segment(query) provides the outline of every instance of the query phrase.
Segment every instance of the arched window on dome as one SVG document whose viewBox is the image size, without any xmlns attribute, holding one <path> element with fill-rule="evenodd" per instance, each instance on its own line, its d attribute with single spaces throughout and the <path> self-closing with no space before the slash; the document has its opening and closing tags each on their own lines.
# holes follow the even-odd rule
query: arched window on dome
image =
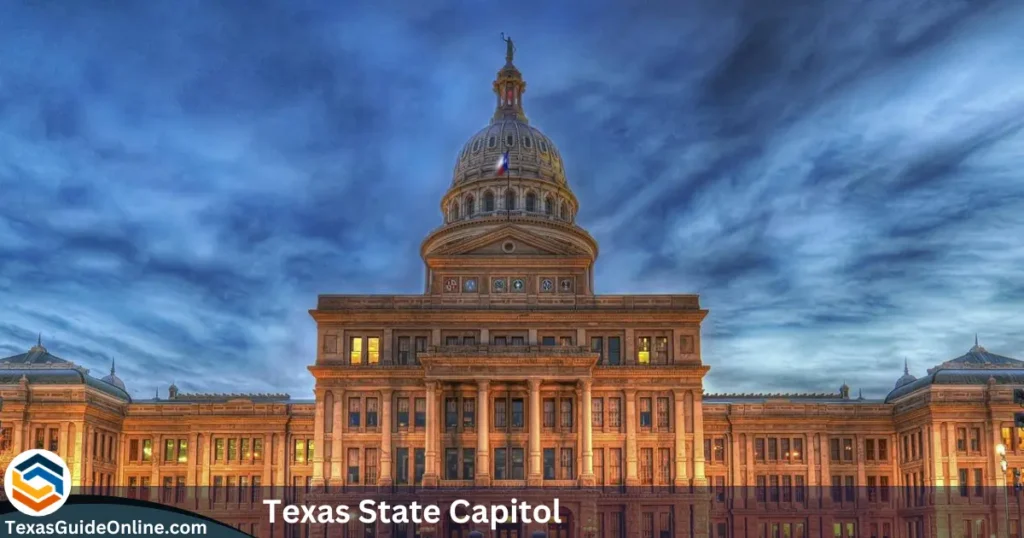
<svg viewBox="0 0 1024 538">
<path fill-rule="evenodd" d="M 473 195 L 468 195 L 465 200 L 465 207 L 466 217 L 472 217 L 475 213 L 475 200 Z"/>
<path fill-rule="evenodd" d="M 450 208 L 449 215 L 449 220 L 453 222 L 458 220 L 460 217 L 460 208 L 458 202 L 453 202 Z"/>
<path fill-rule="evenodd" d="M 507 189 L 505 193 L 505 209 L 511 211 L 516 209 L 516 199 L 515 192 L 511 189 Z"/>
<path fill-rule="evenodd" d="M 489 213 L 495 211 L 495 198 L 493 193 L 489 190 L 484 193 L 484 211 Z"/>
<path fill-rule="evenodd" d="M 526 196 L 525 206 L 525 210 L 529 212 L 536 211 L 536 196 L 533 192 L 529 192 Z"/>
<path fill-rule="evenodd" d="M 563 201 L 560 208 L 560 217 L 562 220 L 569 221 L 570 219 L 569 212 L 569 208 L 567 203 Z"/>
<path fill-rule="evenodd" d="M 545 213 L 549 216 L 553 216 L 555 203 L 553 198 L 550 196 L 545 197 L 545 205 L 544 209 Z"/>
</svg>

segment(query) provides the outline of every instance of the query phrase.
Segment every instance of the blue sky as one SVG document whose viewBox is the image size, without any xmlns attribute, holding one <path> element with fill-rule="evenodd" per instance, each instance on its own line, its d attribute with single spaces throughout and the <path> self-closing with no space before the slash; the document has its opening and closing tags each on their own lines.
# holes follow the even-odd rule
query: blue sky
<svg viewBox="0 0 1024 538">
<path fill-rule="evenodd" d="M 1014 1 L 767 1 L 646 2 L 626 9 L 624 2 L 246 2 L 5 2 L 0 29 L 0 357 L 24 352 L 41 332 L 49 351 L 104 374 L 113 356 L 133 396 L 148 397 L 174 380 L 185 391 L 283 391 L 309 398 L 316 329 L 307 312 L 319 293 L 418 293 L 423 290 L 419 242 L 442 219 L 438 205 L 462 142 L 488 121 L 494 105 L 489 83 L 505 58 L 500 31 L 513 35 L 528 88 L 524 101 L 530 120 L 558 143 L 582 209 L 578 219 L 602 244 L 596 279 L 599 293 L 699 293 L 709 311 L 703 341 L 710 391 L 834 391 L 844 380 L 870 397 L 884 397 L 908 358 L 913 374 L 967 351 L 976 331 L 989 351 L 1024 359 L 1024 31 L 1024 4 Z"/>
</svg>

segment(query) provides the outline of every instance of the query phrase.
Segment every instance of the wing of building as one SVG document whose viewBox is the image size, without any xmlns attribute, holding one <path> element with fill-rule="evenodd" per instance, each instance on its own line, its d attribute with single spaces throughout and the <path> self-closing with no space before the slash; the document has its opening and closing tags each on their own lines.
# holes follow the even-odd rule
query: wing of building
<svg viewBox="0 0 1024 538">
<path fill-rule="evenodd" d="M 469 528 L 450 524 L 431 530 L 398 525 L 368 529 L 261 526 L 263 511 L 253 494 L 276 495 L 283 485 L 327 496 L 367 485 L 382 491 L 483 487 L 478 492 L 560 487 L 565 524 L 548 529 L 558 536 L 644 537 L 687 536 L 784 538 L 968 536 L 1019 536 L 1020 496 L 1007 488 L 996 445 L 1004 444 L 1010 472 L 1024 466 L 1024 429 L 1014 428 L 1013 388 L 1024 385 L 1024 363 L 975 347 L 915 378 L 906 369 L 884 401 L 851 397 L 848 386 L 829 394 L 705 394 L 702 381 L 709 368 L 701 359 L 701 323 L 707 314 L 696 295 L 599 295 L 592 275 L 599 245 L 575 220 L 579 207 L 556 144 L 527 120 L 522 103 L 526 85 L 510 54 L 493 83 L 495 114 L 458 152 L 451 186 L 440 202 L 443 225 L 426 234 L 420 253 L 425 265 L 426 289 L 422 295 L 321 295 L 311 314 L 317 326 L 317 356 L 310 359 L 316 397 L 304 402 L 282 394 L 187 394 L 171 386 L 166 397 L 132 399 L 113 369 L 102 379 L 37 344 L 26 353 L 0 360 L 2 463 L 26 448 L 54 450 L 70 464 L 75 485 L 134 495 L 159 495 L 161 500 L 200 509 L 260 536 L 427 536 L 465 536 Z M 524 538 L 529 526 L 506 525 L 502 538 Z"/>
</svg>

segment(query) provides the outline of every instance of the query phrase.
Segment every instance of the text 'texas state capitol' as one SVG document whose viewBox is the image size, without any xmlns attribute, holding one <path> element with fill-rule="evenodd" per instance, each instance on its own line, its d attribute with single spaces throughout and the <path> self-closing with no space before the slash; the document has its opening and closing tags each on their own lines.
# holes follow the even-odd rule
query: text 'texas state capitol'
<svg viewBox="0 0 1024 538">
<path fill-rule="evenodd" d="M 828 538 L 945 536 L 979 538 L 991 535 L 1020 537 L 1019 495 L 1005 486 L 1014 469 L 1024 466 L 1024 430 L 1014 429 L 1012 387 L 1024 385 L 1024 362 L 991 353 L 978 345 L 916 379 L 906 371 L 884 401 L 851 397 L 845 384 L 836 394 L 704 395 L 699 325 L 707 314 L 695 295 L 596 295 L 592 273 L 599 245 L 574 221 L 579 207 L 555 144 L 526 120 L 521 100 L 527 86 L 513 61 L 510 41 L 506 61 L 493 84 L 498 104 L 489 125 L 471 137 L 459 153 L 450 189 L 441 201 L 445 224 L 428 234 L 421 247 L 427 277 L 423 296 L 322 295 L 311 315 L 316 321 L 315 401 L 294 400 L 283 394 L 181 394 L 173 384 L 166 399 L 132 400 L 113 370 L 100 380 L 73 363 L 48 353 L 40 341 L 29 352 L 0 360 L 3 436 L 0 466 L 25 449 L 44 448 L 57 452 L 71 466 L 74 484 L 135 493 L 148 486 L 161 502 L 183 504 L 259 536 L 464 537 L 471 529 L 448 523 L 437 529 L 416 529 L 413 525 L 266 526 L 258 495 L 279 497 L 284 486 L 327 497 L 369 485 L 393 492 L 429 488 L 441 499 L 445 488 L 484 486 L 471 494 L 484 500 L 491 491 L 505 503 L 517 488 L 560 487 L 563 524 L 546 529 L 554 536 Z M 523 538 L 534 528 L 506 524 L 495 536 Z M 1003 473 L 997 445 L 1004 444 L 1010 471 Z M 188 486 L 211 486 L 201 495 L 186 492 Z"/>
</svg>

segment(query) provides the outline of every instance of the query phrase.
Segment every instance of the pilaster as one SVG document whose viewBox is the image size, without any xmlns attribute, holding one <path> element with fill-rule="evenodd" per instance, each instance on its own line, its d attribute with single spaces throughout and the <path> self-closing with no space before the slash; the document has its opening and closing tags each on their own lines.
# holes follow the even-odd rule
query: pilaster
<svg viewBox="0 0 1024 538">
<path fill-rule="evenodd" d="M 477 434 L 477 447 L 474 482 L 477 487 L 490 487 L 490 449 L 489 445 L 490 425 L 490 414 L 489 407 L 490 399 L 489 380 L 478 380 L 476 423 Z"/>
<path fill-rule="evenodd" d="M 379 472 L 379 484 L 383 486 L 389 486 L 393 484 L 392 471 L 392 410 L 393 390 L 389 389 L 385 389 L 381 391 L 381 440 Z"/>
<path fill-rule="evenodd" d="M 626 476 L 625 483 L 627 487 L 639 485 L 638 470 L 638 451 L 636 439 L 637 427 L 636 389 L 626 389 L 625 394 L 626 436 Z"/>
<path fill-rule="evenodd" d="M 529 396 L 529 463 L 527 480 L 529 486 L 540 486 L 543 482 L 541 443 L 541 416 L 540 379 L 528 378 Z"/>
</svg>

